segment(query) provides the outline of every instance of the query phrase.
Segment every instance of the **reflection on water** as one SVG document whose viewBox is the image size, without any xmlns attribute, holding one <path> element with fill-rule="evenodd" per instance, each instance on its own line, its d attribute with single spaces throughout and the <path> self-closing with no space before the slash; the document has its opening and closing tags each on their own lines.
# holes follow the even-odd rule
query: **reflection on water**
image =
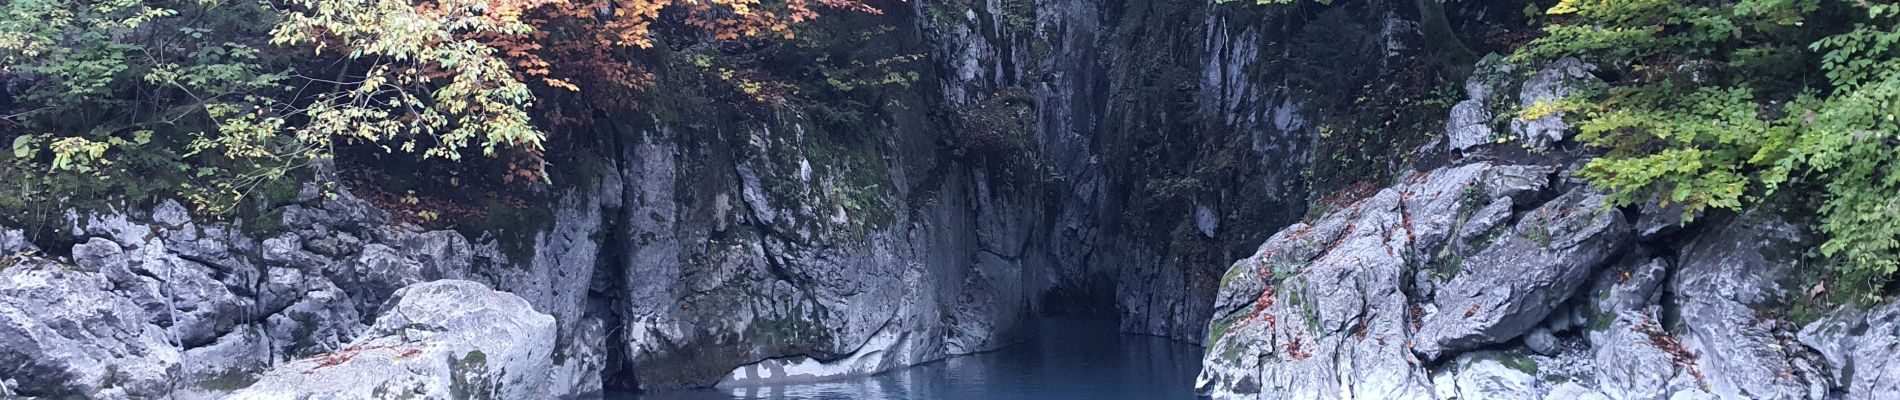
<svg viewBox="0 0 1900 400">
<path fill-rule="evenodd" d="M 1156 337 L 1117 334 L 1114 319 L 1051 318 L 1040 321 L 1034 339 L 990 353 L 963 356 L 868 377 L 829 382 L 711 390 L 639 394 L 607 394 L 609 400 L 817 399 L 1141 399 L 1191 399 L 1194 376 L 1199 370 L 1201 348 Z"/>
</svg>

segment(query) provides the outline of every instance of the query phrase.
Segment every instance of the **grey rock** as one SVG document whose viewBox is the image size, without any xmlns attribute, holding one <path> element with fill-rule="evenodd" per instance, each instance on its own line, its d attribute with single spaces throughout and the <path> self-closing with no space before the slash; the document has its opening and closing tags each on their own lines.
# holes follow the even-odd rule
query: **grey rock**
<svg viewBox="0 0 1900 400">
<path fill-rule="evenodd" d="M 1201 394 L 1217 398 L 1431 398 L 1433 386 L 1421 362 L 1408 348 L 1412 303 L 1400 289 L 1415 278 L 1410 272 L 1410 260 L 1431 257 L 1448 243 L 1472 211 L 1534 187 L 1503 185 L 1497 182 L 1537 182 L 1509 177 L 1544 177 L 1548 170 L 1532 167 L 1503 167 L 1480 163 L 1442 169 L 1413 176 L 1362 201 L 1344 207 L 1309 223 L 1295 224 L 1276 233 L 1252 255 L 1233 264 L 1223 278 L 1208 331 L 1206 359 L 1196 385 Z"/>
<path fill-rule="evenodd" d="M 367 333 L 340 350 L 321 356 L 284 363 L 265 374 L 254 384 L 231 395 L 233 399 L 303 398 L 308 399 L 414 398 L 437 399 L 464 398 L 544 398 L 550 392 L 549 381 L 556 326 L 554 317 L 534 311 L 525 299 L 473 282 L 446 280 L 415 284 L 393 294 L 384 313 Z"/>
<path fill-rule="evenodd" d="M 1196 204 L 1194 217 L 1196 222 L 1196 226 L 1201 234 L 1205 237 L 1210 238 L 1215 238 L 1219 225 L 1219 217 L 1213 209 L 1204 204 Z"/>
<path fill-rule="evenodd" d="M 1644 204 L 1636 221 L 1637 233 L 1642 238 L 1648 240 L 1675 233 L 1681 230 L 1683 223 L 1681 203 L 1674 203 L 1666 207 L 1660 206 L 1654 200 Z"/>
<path fill-rule="evenodd" d="M 1795 225 L 1764 212 L 1753 210 L 1702 233 L 1681 251 L 1671 285 L 1687 331 L 1682 344 L 1698 356 L 1697 362 L 1714 394 L 1726 398 L 1745 397 L 1763 399 L 1821 398 L 1828 393 L 1828 380 L 1810 354 L 1795 342 L 1793 328 L 1783 320 L 1765 317 L 1754 307 L 1765 306 L 1791 295 L 1779 285 L 1794 269 L 1805 236 Z"/>
<path fill-rule="evenodd" d="M 1670 351 L 1658 347 L 1658 338 L 1662 339 L 1661 343 L 1671 343 L 1675 338 L 1660 328 L 1660 322 L 1650 315 L 1635 311 L 1624 311 L 1617 314 L 1615 321 L 1604 331 L 1600 333 L 1594 360 L 1596 381 L 1603 392 L 1616 399 L 1662 400 L 1681 388 L 1682 384 L 1699 384 L 1689 372 L 1693 365 L 1681 365 Z"/>
<path fill-rule="evenodd" d="M 281 310 L 265 318 L 263 324 L 272 346 L 272 353 L 279 358 L 298 358 L 336 350 L 366 327 L 361 323 L 362 319 L 350 297 L 327 280 L 306 278 L 294 272 L 273 269 L 269 286 L 285 285 L 289 291 L 273 299 L 272 303 L 283 304 Z"/>
<path fill-rule="evenodd" d="M 1654 305 L 1660 304 L 1661 291 L 1659 289 L 1667 277 L 1669 263 L 1663 258 L 1650 258 L 1639 253 L 1626 256 L 1624 260 L 1614 267 L 1605 269 L 1596 280 L 1592 291 L 1593 307 L 1597 312 L 1614 318 L 1615 313 L 1627 311 L 1643 311 Z"/>
<path fill-rule="evenodd" d="M 1622 249 L 1629 241 L 1630 229 L 1618 210 L 1603 208 L 1604 196 L 1584 189 L 1577 189 L 1526 214 L 1509 233 L 1463 262 L 1463 272 L 1439 287 L 1433 301 L 1438 312 L 1425 318 L 1414 339 L 1414 349 L 1428 359 L 1435 359 L 1447 353 L 1510 340 L 1528 331 L 1552 312 L 1593 276 L 1596 268 Z"/>
<path fill-rule="evenodd" d="M 1561 350 L 1559 340 L 1549 328 L 1543 326 L 1539 326 L 1524 336 L 1524 342 L 1525 346 L 1539 354 L 1548 355 L 1555 355 Z"/>
<path fill-rule="evenodd" d="M 1596 79 L 1590 72 L 1594 68 L 1575 58 L 1567 57 L 1553 62 L 1541 69 L 1525 82 L 1519 95 L 1519 108 L 1530 109 L 1540 103 L 1562 100 L 1576 93 L 1580 86 Z M 1511 132 L 1532 149 L 1544 149 L 1555 143 L 1567 140 L 1570 126 L 1563 121 L 1564 112 L 1555 112 L 1529 121 L 1514 118 L 1510 125 Z"/>
<path fill-rule="evenodd" d="M 181 204 L 175 200 L 168 199 L 162 202 L 152 210 L 152 221 L 165 227 L 172 228 L 182 227 L 191 222 L 191 217 L 189 211 Z"/>
<path fill-rule="evenodd" d="M 1196 384 L 1201 394 L 1218 398 L 1326 398 L 1346 392 L 1372 398 L 1425 398 L 1431 394 L 1424 371 L 1405 348 L 1404 328 L 1407 303 L 1404 294 L 1397 290 L 1405 276 L 1405 261 L 1393 248 L 1404 246 L 1405 235 L 1384 234 L 1405 229 L 1399 210 L 1400 191 L 1390 189 L 1310 224 L 1296 224 L 1270 238 L 1253 256 L 1235 263 L 1223 280 L 1223 289 L 1216 299 L 1215 319 L 1209 327 L 1208 354 Z"/>
<path fill-rule="evenodd" d="M 1669 400 L 1715 400 L 1722 399 L 1714 394 L 1699 390 L 1683 390 L 1670 395 Z"/>
<path fill-rule="evenodd" d="M 1540 399 L 1542 390 L 1539 377 L 1532 371 L 1520 370 L 1526 367 L 1535 368 L 1535 362 L 1519 356 L 1494 353 L 1469 353 L 1452 361 L 1452 365 L 1434 376 L 1435 393 L 1439 398 L 1456 399 Z M 1507 366 L 1499 357 L 1510 357 L 1517 363 L 1529 365 Z"/>
<path fill-rule="evenodd" d="M 25 236 L 24 231 L 17 229 L 10 229 L 0 225 L 0 255 L 7 255 L 21 252 L 34 251 L 38 251 L 38 248 L 29 241 Z"/>
<path fill-rule="evenodd" d="M 113 292 L 113 285 L 104 275 L 41 259 L 29 259 L 10 266 L 0 266 L 0 367 L 0 375 L 10 382 L 10 391 L 23 396 L 60 397 L 72 396 L 107 399 L 152 398 L 168 394 L 181 357 L 163 328 L 145 322 L 149 318 L 140 306 Z"/>
<path fill-rule="evenodd" d="M 1546 400 L 1611 400 L 1612 398 L 1598 391 L 1574 382 L 1564 382 L 1554 387 L 1550 391 L 1544 398 Z"/>
<path fill-rule="evenodd" d="M 1495 133 L 1491 127 L 1492 115 L 1483 101 L 1475 99 L 1468 99 L 1454 105 L 1445 125 L 1445 134 L 1450 150 L 1457 152 L 1464 152 L 1474 148 L 1492 143 Z"/>
<path fill-rule="evenodd" d="M 185 350 L 182 356 L 178 377 L 179 384 L 174 385 L 170 394 L 175 398 L 216 398 L 250 385 L 261 374 L 276 362 L 270 343 L 270 339 L 258 325 L 247 325 L 234 330 L 209 344 Z"/>
<path fill-rule="evenodd" d="M 1831 313 L 1801 329 L 1799 337 L 1801 343 L 1818 351 L 1826 361 L 1832 382 L 1845 393 L 1840 397 L 1847 399 L 1887 399 L 1900 398 L 1900 303 L 1890 303 L 1865 310 L 1849 308 Z"/>
<path fill-rule="evenodd" d="M 123 246 L 135 247 L 146 242 L 147 238 L 154 236 L 154 229 L 148 225 L 136 222 L 130 214 L 114 212 L 116 213 L 94 213 L 79 218 L 82 222 L 78 228 L 73 231 L 74 235 L 81 237 L 104 238 Z"/>
<path fill-rule="evenodd" d="M 440 275 L 426 273 L 424 264 L 388 246 L 381 244 L 369 244 L 352 262 L 333 265 L 335 270 L 327 271 L 326 275 L 350 293 L 351 297 L 356 300 L 359 313 L 366 316 L 375 315 L 374 310 L 400 288 L 425 281 L 429 275 Z"/>
<path fill-rule="evenodd" d="M 1510 197 L 1503 197 L 1495 200 L 1490 204 L 1474 212 L 1464 223 L 1460 228 L 1456 244 L 1462 249 L 1479 248 L 1486 244 L 1481 242 L 1497 231 L 1493 230 L 1506 222 L 1512 217 L 1515 203 Z"/>
<path fill-rule="evenodd" d="M 1502 57 L 1494 55 L 1487 55 L 1475 68 L 1472 75 L 1465 83 L 1463 88 L 1469 99 L 1478 99 L 1488 101 L 1499 95 L 1500 86 L 1510 79 L 1517 68 L 1515 65 L 1505 62 Z"/>
</svg>

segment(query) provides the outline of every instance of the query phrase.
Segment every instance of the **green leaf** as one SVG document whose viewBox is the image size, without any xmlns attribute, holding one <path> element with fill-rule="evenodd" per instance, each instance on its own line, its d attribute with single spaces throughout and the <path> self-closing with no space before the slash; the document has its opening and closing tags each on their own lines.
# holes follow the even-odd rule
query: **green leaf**
<svg viewBox="0 0 1900 400">
<path fill-rule="evenodd" d="M 34 144 L 34 136 L 23 135 L 15 138 L 12 144 L 13 155 L 16 160 L 25 160 L 34 158 L 36 151 Z"/>
</svg>

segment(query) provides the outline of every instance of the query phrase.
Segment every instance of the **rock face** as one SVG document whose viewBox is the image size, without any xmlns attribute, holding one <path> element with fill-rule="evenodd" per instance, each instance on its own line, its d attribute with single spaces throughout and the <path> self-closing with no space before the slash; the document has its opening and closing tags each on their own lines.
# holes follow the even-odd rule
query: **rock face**
<svg viewBox="0 0 1900 400">
<path fill-rule="evenodd" d="M 1595 268 L 1623 249 L 1629 241 L 1630 228 L 1620 212 L 1606 207 L 1602 196 L 1580 187 L 1521 216 L 1517 224 L 1474 255 L 1464 259 L 1453 277 L 1437 286 L 1430 308 L 1440 311 L 1426 318 L 1413 338 L 1414 350 L 1429 358 L 1436 358 L 1448 352 L 1466 350 L 1506 341 L 1531 331 L 1591 278 Z"/>
<path fill-rule="evenodd" d="M 477 282 L 445 280 L 420 283 L 395 291 L 381 315 L 367 331 L 338 351 L 281 364 L 249 387 L 232 394 L 231 399 L 277 399 L 281 398 L 346 399 L 392 398 L 454 399 L 475 398 L 498 399 L 551 398 L 550 372 L 555 344 L 556 320 L 551 316 L 535 311 L 526 300 L 512 294 L 495 291 Z"/>
<path fill-rule="evenodd" d="M 1900 394 L 1900 350 L 1900 303 L 1891 303 L 1864 311 L 1852 309 L 1843 310 L 1805 327 L 1799 334 L 1800 342 L 1818 351 L 1826 361 L 1832 382 L 1845 389 L 1847 399 L 1886 399 Z"/>
<path fill-rule="evenodd" d="M 1004 346 L 1023 338 L 1034 315 L 1045 312 L 1099 312 L 1119 316 L 1122 329 L 1208 345 L 1201 390 L 1214 397 L 1319 398 L 1810 396 L 1830 391 L 1871 399 L 1889 393 L 1879 376 L 1889 343 L 1863 333 L 1891 325 L 1877 312 L 1832 316 L 1797 344 L 1789 324 L 1751 312 L 1790 294 L 1773 286 L 1791 267 L 1782 259 L 1747 251 L 1788 236 L 1779 230 L 1749 231 L 1755 222 L 1680 227 L 1662 211 L 1605 208 L 1599 195 L 1568 180 L 1568 130 L 1560 112 L 1494 127 L 1496 105 L 1538 106 L 1595 79 L 1576 59 L 1545 66 L 1517 85 L 1508 65 L 1481 65 L 1446 125 L 1445 148 L 1462 156 L 1458 164 L 1427 168 L 1362 198 L 1323 205 L 1305 222 L 1320 108 L 1286 86 L 1292 35 L 1318 18 L 1300 12 L 1211 2 L 970 0 L 909 2 L 879 18 L 895 30 L 877 43 L 929 57 L 917 89 L 900 93 L 903 102 L 850 129 L 792 109 L 757 111 L 687 102 L 680 115 L 617 115 L 598 132 L 599 170 L 534 191 L 538 199 L 513 225 L 491 229 L 431 229 L 408 223 L 321 178 L 250 226 L 198 218 L 173 201 L 142 209 L 73 212 L 52 240 L 0 229 L 0 395 L 107 398 L 327 395 L 483 393 L 502 398 L 584 397 L 611 388 L 649 389 L 766 384 L 860 375 Z M 1368 31 L 1347 63 L 1379 75 L 1394 72 L 1425 47 L 1412 2 L 1372 0 L 1331 15 Z M 1529 162 L 1497 151 L 1500 138 L 1517 138 L 1547 155 Z M 364 383 L 347 388 L 313 387 L 302 377 L 319 374 Z M 383 376 L 362 371 L 399 365 L 419 373 Z M 508 323 L 491 327 L 467 325 L 476 315 Z M 1486 16 L 1498 2 L 1463 2 Z"/>
<path fill-rule="evenodd" d="M 1211 323 L 1207 361 L 1197 385 L 1207 394 L 1222 397 L 1295 398 L 1418 398 L 1432 396 L 1432 384 L 1423 358 L 1414 355 L 1418 318 L 1443 321 L 1436 330 L 1452 332 L 1456 324 L 1443 315 L 1465 318 L 1477 316 L 1462 308 L 1423 316 L 1405 289 L 1415 282 L 1414 266 L 1442 252 L 1473 253 L 1480 245 L 1460 238 L 1499 242 L 1493 247 L 1510 245 L 1511 239 L 1483 239 L 1526 229 L 1506 226 L 1491 218 L 1472 217 L 1490 204 L 1514 202 L 1513 196 L 1533 197 L 1549 184 L 1549 169 L 1479 163 L 1417 175 L 1310 223 L 1294 224 L 1267 241 L 1259 252 L 1234 264 L 1227 274 L 1215 306 L 1217 318 Z M 1477 271 L 1443 271 L 1438 274 L 1462 285 Z M 1536 279 L 1526 274 L 1525 286 L 1558 285 L 1553 278 Z M 1499 292 L 1537 299 L 1536 291 Z M 1490 309 L 1528 307 L 1499 307 L 1511 299 L 1501 299 Z M 1459 294 L 1457 285 L 1440 291 Z M 1574 258 L 1560 255 L 1543 259 L 1562 260 Z M 1574 195 L 1575 202 L 1596 197 Z"/>
<path fill-rule="evenodd" d="M 591 260 L 594 250 L 586 227 L 558 223 L 542 232 L 535 259 L 511 263 L 495 241 L 472 242 L 455 231 L 430 231 L 391 221 L 388 215 L 347 193 L 307 185 L 299 200 L 278 210 L 277 227 L 248 229 L 229 223 L 196 221 L 175 202 L 164 202 L 149 211 L 69 215 L 67 229 L 75 240 L 68 257 L 54 258 L 23 247 L 0 258 L 0 304 L 1 360 L 18 360 L 22 368 L 0 371 L 6 390 L 24 396 L 115 398 L 215 398 L 251 385 L 264 373 L 285 362 L 340 350 L 367 330 L 368 323 L 387 316 L 381 306 L 405 286 L 445 278 L 477 278 L 525 298 L 535 308 L 559 315 L 553 348 L 562 354 L 551 366 L 521 373 L 549 374 L 546 394 L 563 395 L 599 392 L 606 357 L 600 321 L 582 318 L 593 268 Z M 604 196 L 590 196 L 590 203 L 560 207 L 577 213 Z"/>
<path fill-rule="evenodd" d="M 51 396 L 69 393 L 85 393 L 100 398 L 140 398 L 161 396 L 171 391 L 170 375 L 180 368 L 180 350 L 171 344 L 171 336 L 160 326 L 143 323 L 148 315 L 134 301 L 112 293 L 113 284 L 102 274 L 44 260 L 33 260 L 7 266 L 0 274 L 0 344 L 5 350 L 0 356 L 13 393 L 26 396 Z"/>
<path fill-rule="evenodd" d="M 1704 223 L 1685 242 L 1636 242 L 1631 219 L 1585 187 L 1545 200 L 1542 194 L 1562 186 L 1545 167 L 1488 164 L 1479 162 L 1422 173 L 1315 220 L 1282 229 L 1254 255 L 1236 263 L 1223 280 L 1199 386 L 1202 393 L 1217 398 L 1497 398 L 1605 397 L 1614 399 L 1715 398 L 1829 398 L 1830 392 L 1872 398 L 1896 394 L 1889 386 L 1859 377 L 1859 371 L 1881 371 L 1893 344 L 1879 314 L 1843 312 L 1811 326 L 1797 343 L 1793 324 L 1767 311 L 1794 295 L 1779 286 L 1790 279 L 1803 238 L 1793 224 L 1756 212 Z M 1674 243 L 1676 259 L 1649 256 Z"/>
<path fill-rule="evenodd" d="M 1813 243 L 1795 222 L 1761 209 L 1734 215 L 1708 215 L 1684 228 L 1679 210 L 1666 207 L 1611 208 L 1602 196 L 1568 177 L 1582 154 L 1566 154 L 1561 120 L 1528 121 L 1543 139 L 1527 142 L 1539 156 L 1504 155 L 1494 146 L 1468 146 L 1465 161 L 1415 174 L 1367 197 L 1343 203 L 1316 218 L 1281 229 L 1254 254 L 1233 264 L 1221 282 L 1198 388 L 1212 398 L 1531 398 L 1680 399 L 1711 398 L 1802 399 L 1900 397 L 1886 379 L 1896 345 L 1893 306 L 1835 311 L 1802 329 L 1785 317 L 1783 305 L 1801 301 L 1804 291 L 1784 286 L 1800 280 L 1800 253 Z M 1587 68 L 1567 59 L 1544 69 L 1523 85 L 1522 99 L 1546 99 L 1569 90 L 1553 84 L 1588 79 Z M 1452 125 L 1446 135 L 1464 134 Z"/>
<path fill-rule="evenodd" d="M 1698 237 L 1683 250 L 1671 286 L 1688 334 L 1683 341 L 1686 348 L 1700 355 L 1697 364 L 1702 367 L 1706 382 L 1717 396 L 1772 399 L 1817 398 L 1825 396 L 1831 386 L 1811 353 L 1794 340 L 1795 326 L 1780 319 L 1762 315 L 1761 306 L 1791 298 L 1793 291 L 1780 286 L 1794 272 L 1799 253 L 1805 249 L 1801 231 L 1789 222 L 1747 213 Z"/>
</svg>

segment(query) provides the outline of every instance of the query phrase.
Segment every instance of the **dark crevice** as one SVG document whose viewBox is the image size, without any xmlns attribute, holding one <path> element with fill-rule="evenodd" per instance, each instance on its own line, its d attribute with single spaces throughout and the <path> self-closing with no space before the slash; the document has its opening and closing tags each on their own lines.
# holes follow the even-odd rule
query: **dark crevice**
<svg viewBox="0 0 1900 400">
<path fill-rule="evenodd" d="M 604 335 L 603 344 L 606 360 L 601 372 L 601 382 L 605 391 L 629 391 L 638 388 L 640 383 L 632 368 L 627 331 L 622 310 L 632 309 L 623 295 L 628 292 L 625 266 L 631 262 L 629 248 L 635 242 L 629 227 L 624 222 L 633 218 L 634 205 L 628 203 L 634 201 L 629 193 L 602 193 L 607 196 L 621 196 L 621 207 L 612 207 L 602 210 L 600 235 L 594 270 L 586 301 L 587 315 L 601 319 Z M 621 140 L 608 140 L 612 154 L 626 154 Z M 617 163 L 610 163 L 611 173 L 619 173 L 620 169 Z"/>
</svg>

